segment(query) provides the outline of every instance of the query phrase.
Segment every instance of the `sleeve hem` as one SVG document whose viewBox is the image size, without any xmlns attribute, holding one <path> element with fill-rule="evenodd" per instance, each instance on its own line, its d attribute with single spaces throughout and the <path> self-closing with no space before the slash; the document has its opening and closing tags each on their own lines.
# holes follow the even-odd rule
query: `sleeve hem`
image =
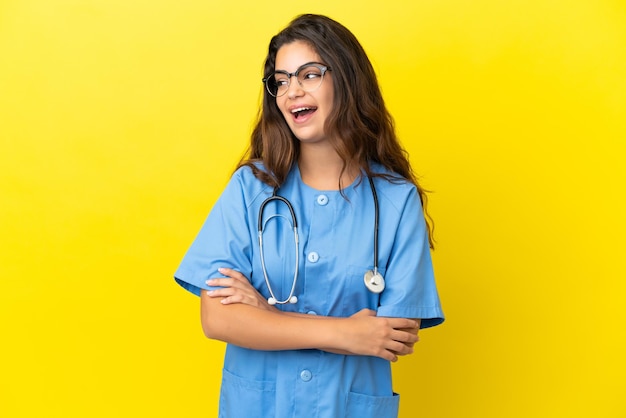
<svg viewBox="0 0 626 418">
<path fill-rule="evenodd" d="M 443 323 L 445 319 L 442 309 L 439 307 L 402 307 L 382 306 L 378 308 L 377 314 L 378 316 L 393 317 L 412 318 L 421 319 L 421 324 L 420 329 L 432 327 Z"/>
</svg>

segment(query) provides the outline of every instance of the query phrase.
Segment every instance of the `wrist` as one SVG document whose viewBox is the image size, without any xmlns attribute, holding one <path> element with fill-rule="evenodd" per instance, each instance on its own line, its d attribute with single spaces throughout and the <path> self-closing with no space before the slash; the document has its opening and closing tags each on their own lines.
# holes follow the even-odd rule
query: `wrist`
<svg viewBox="0 0 626 418">
<path fill-rule="evenodd" d="M 349 333 L 350 328 L 349 323 L 349 318 L 330 318 L 330 321 L 322 321 L 322 325 L 327 325 L 325 332 L 323 333 L 324 341 L 324 347 L 331 350 L 337 350 L 343 352 L 351 352 L 349 345 L 351 339 L 346 337 Z"/>
</svg>

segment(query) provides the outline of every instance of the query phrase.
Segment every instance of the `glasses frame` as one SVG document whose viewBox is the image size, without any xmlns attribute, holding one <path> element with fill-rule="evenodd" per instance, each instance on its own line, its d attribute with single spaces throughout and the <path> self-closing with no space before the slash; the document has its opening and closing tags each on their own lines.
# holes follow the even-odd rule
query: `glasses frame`
<svg viewBox="0 0 626 418">
<path fill-rule="evenodd" d="M 318 62 L 309 62 L 302 65 L 292 73 L 283 70 L 279 70 L 275 71 L 268 76 L 262 79 L 262 81 L 265 85 L 267 92 L 273 97 L 279 97 L 284 95 L 288 91 L 291 84 L 291 78 L 295 76 L 299 86 L 306 92 L 312 92 L 318 89 L 322 85 L 325 75 L 327 71 L 331 71 L 331 68 L 328 66 Z M 318 68 L 321 72 L 321 77 L 320 84 L 312 90 L 307 90 L 302 84 L 298 76 L 301 70 L 308 67 L 314 67 Z M 281 94 L 273 94 L 270 89 L 268 81 L 277 74 L 282 74 L 287 76 L 287 89 Z"/>
</svg>

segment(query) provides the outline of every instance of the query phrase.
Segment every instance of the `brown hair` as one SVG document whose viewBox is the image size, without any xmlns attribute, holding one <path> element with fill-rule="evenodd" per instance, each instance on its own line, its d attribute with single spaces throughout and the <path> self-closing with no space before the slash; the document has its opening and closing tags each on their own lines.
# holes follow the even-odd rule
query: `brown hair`
<svg viewBox="0 0 626 418">
<path fill-rule="evenodd" d="M 325 131 L 344 164 L 343 171 L 350 165 L 357 165 L 369 175 L 383 177 L 390 181 L 401 181 L 405 179 L 417 186 L 429 232 L 429 245 L 433 248 L 433 222 L 426 209 L 427 198 L 426 191 L 419 184 L 410 164 L 407 153 L 400 144 L 396 135 L 393 118 L 386 108 L 374 70 L 364 50 L 356 38 L 347 28 L 326 16 L 306 14 L 297 17 L 284 29 L 271 39 L 264 67 L 264 78 L 274 72 L 277 52 L 283 45 L 298 41 L 306 42 L 316 51 L 323 63 L 331 68 L 334 91 L 333 111 L 325 123 Z M 249 166 L 257 178 L 271 186 L 280 187 L 299 155 L 299 142 L 291 131 L 277 106 L 275 98 L 264 89 L 263 101 L 247 152 L 238 167 Z M 402 178 L 370 172 L 369 162 L 379 163 Z M 258 167 L 257 162 L 262 162 L 262 168 Z M 343 189 L 339 179 L 339 188 Z"/>
</svg>

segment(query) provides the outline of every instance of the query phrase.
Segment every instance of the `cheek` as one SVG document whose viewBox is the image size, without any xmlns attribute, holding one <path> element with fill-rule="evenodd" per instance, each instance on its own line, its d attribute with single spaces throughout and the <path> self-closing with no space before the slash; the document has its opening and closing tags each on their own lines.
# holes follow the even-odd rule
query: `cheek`
<svg viewBox="0 0 626 418">
<path fill-rule="evenodd" d="M 281 98 L 276 98 L 276 106 L 278 109 L 284 116 L 288 114 L 288 112 L 286 108 L 286 101 L 280 97 Z"/>
<path fill-rule="evenodd" d="M 334 108 L 334 93 L 332 89 L 329 89 L 324 96 L 324 104 L 327 109 L 328 109 L 328 113 L 331 113 L 333 108 Z"/>
</svg>

